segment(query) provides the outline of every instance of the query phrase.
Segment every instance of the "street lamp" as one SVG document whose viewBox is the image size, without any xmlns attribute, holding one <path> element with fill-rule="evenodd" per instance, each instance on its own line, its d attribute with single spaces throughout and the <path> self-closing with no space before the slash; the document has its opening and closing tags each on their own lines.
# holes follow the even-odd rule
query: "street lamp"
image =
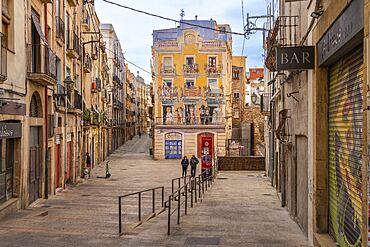
<svg viewBox="0 0 370 247">
<path fill-rule="evenodd" d="M 252 103 L 255 105 L 257 101 L 257 94 L 254 92 L 253 91 L 251 98 Z"/>
</svg>

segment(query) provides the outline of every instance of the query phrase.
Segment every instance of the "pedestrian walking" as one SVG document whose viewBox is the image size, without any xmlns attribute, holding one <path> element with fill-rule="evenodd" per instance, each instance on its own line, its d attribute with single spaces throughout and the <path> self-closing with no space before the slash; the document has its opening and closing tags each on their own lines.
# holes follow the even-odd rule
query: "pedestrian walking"
<svg viewBox="0 0 370 247">
<path fill-rule="evenodd" d="M 189 164 L 189 160 L 188 160 L 187 156 L 184 156 L 184 157 L 181 162 L 182 170 L 182 177 L 186 177 L 187 173 L 187 169 Z"/>
<path fill-rule="evenodd" d="M 193 155 L 190 161 L 191 172 L 191 176 L 194 177 L 195 177 L 196 173 L 197 163 L 198 165 L 199 161 L 195 156 L 196 155 Z"/>
<path fill-rule="evenodd" d="M 86 155 L 86 168 L 84 172 L 85 177 L 88 178 L 90 174 L 91 164 L 91 158 L 89 152 L 87 152 Z"/>
<path fill-rule="evenodd" d="M 139 138 L 141 138 L 141 132 L 139 132 Z"/>
</svg>

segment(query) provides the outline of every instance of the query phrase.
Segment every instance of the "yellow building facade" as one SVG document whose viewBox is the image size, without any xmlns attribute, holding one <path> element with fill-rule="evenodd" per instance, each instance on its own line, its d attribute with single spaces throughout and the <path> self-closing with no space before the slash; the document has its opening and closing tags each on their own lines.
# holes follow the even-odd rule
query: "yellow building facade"
<svg viewBox="0 0 370 247">
<path fill-rule="evenodd" d="M 179 27 L 171 29 L 155 30 L 153 34 L 153 48 L 152 46 L 154 80 L 153 85 L 154 95 L 154 120 L 155 124 L 154 135 L 154 159 L 179 159 L 183 157 L 195 155 L 202 160 L 202 167 L 206 168 L 211 166 L 216 156 L 225 154 L 225 143 L 230 137 L 232 127 L 231 106 L 232 36 L 225 31 L 230 31 L 229 25 L 219 25 L 213 20 L 190 20 L 185 23 L 181 22 Z M 201 29 L 188 24 L 208 26 L 212 29 Z"/>
</svg>

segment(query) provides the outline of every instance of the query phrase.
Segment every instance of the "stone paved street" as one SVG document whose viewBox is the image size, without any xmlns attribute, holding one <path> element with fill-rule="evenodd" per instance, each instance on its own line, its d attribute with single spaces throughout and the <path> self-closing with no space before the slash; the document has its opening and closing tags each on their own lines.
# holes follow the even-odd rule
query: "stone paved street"
<svg viewBox="0 0 370 247">
<path fill-rule="evenodd" d="M 208 190 L 202 203 L 196 204 L 194 208 L 189 210 L 189 214 L 181 219 L 181 225 L 177 226 L 174 216 L 172 222 L 172 234 L 169 238 L 166 234 L 167 226 L 167 214 L 164 213 L 141 226 L 123 237 L 118 236 L 118 218 L 117 196 L 127 193 L 162 185 L 166 186 L 166 195 L 170 191 L 171 179 L 180 175 L 180 166 L 178 161 L 153 161 L 148 154 L 150 140 L 147 136 L 140 139 L 135 138 L 124 145 L 109 157 L 112 177 L 108 180 L 96 178 L 105 174 L 105 163 L 96 168 L 91 179 L 70 187 L 47 200 L 40 200 L 34 205 L 26 210 L 22 210 L 0 222 L 0 246 L 36 246 L 41 247 L 46 246 L 159 246 L 194 246 L 195 240 L 190 238 L 208 237 L 220 246 L 308 246 L 306 240 L 299 228 L 289 217 L 287 212 L 279 206 L 279 200 L 263 174 L 254 172 L 221 172 L 213 187 Z M 128 220 L 133 220 L 133 213 L 137 202 L 134 198 L 127 201 L 125 210 L 128 214 Z M 151 204 L 144 195 L 143 203 Z"/>
</svg>

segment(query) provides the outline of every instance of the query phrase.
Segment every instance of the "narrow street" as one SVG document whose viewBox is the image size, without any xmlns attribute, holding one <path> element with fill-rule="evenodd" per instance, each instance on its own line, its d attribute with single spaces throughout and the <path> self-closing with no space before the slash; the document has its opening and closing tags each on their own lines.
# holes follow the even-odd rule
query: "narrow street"
<svg viewBox="0 0 370 247">
<path fill-rule="evenodd" d="M 296 224 L 290 218 L 286 210 L 280 207 L 280 203 L 275 193 L 261 172 L 221 172 L 213 187 L 206 192 L 203 202 L 196 204 L 194 208 L 189 210 L 189 214 L 181 219 L 181 225 L 177 227 L 175 217 L 172 222 L 172 234 L 169 238 L 166 234 L 167 226 L 167 214 L 164 213 L 141 226 L 127 235 L 118 237 L 118 215 L 117 196 L 123 194 L 162 185 L 166 187 L 165 196 L 169 191 L 172 178 L 178 177 L 180 173 L 179 161 L 153 161 L 148 154 L 150 139 L 146 135 L 140 139 L 136 137 L 128 142 L 109 157 L 112 177 L 106 180 L 95 177 L 105 175 L 105 163 L 97 167 L 94 171 L 91 179 L 70 187 L 47 200 L 40 200 L 33 206 L 8 217 L 1 221 L 0 228 L 1 246 L 41 246 L 173 246 L 193 246 L 203 239 L 195 238 L 209 238 L 213 245 L 230 246 L 308 246 L 305 238 Z M 127 206 L 127 211 L 136 210 L 137 201 L 131 200 Z M 197 244 L 205 246 L 206 242 Z"/>
</svg>

